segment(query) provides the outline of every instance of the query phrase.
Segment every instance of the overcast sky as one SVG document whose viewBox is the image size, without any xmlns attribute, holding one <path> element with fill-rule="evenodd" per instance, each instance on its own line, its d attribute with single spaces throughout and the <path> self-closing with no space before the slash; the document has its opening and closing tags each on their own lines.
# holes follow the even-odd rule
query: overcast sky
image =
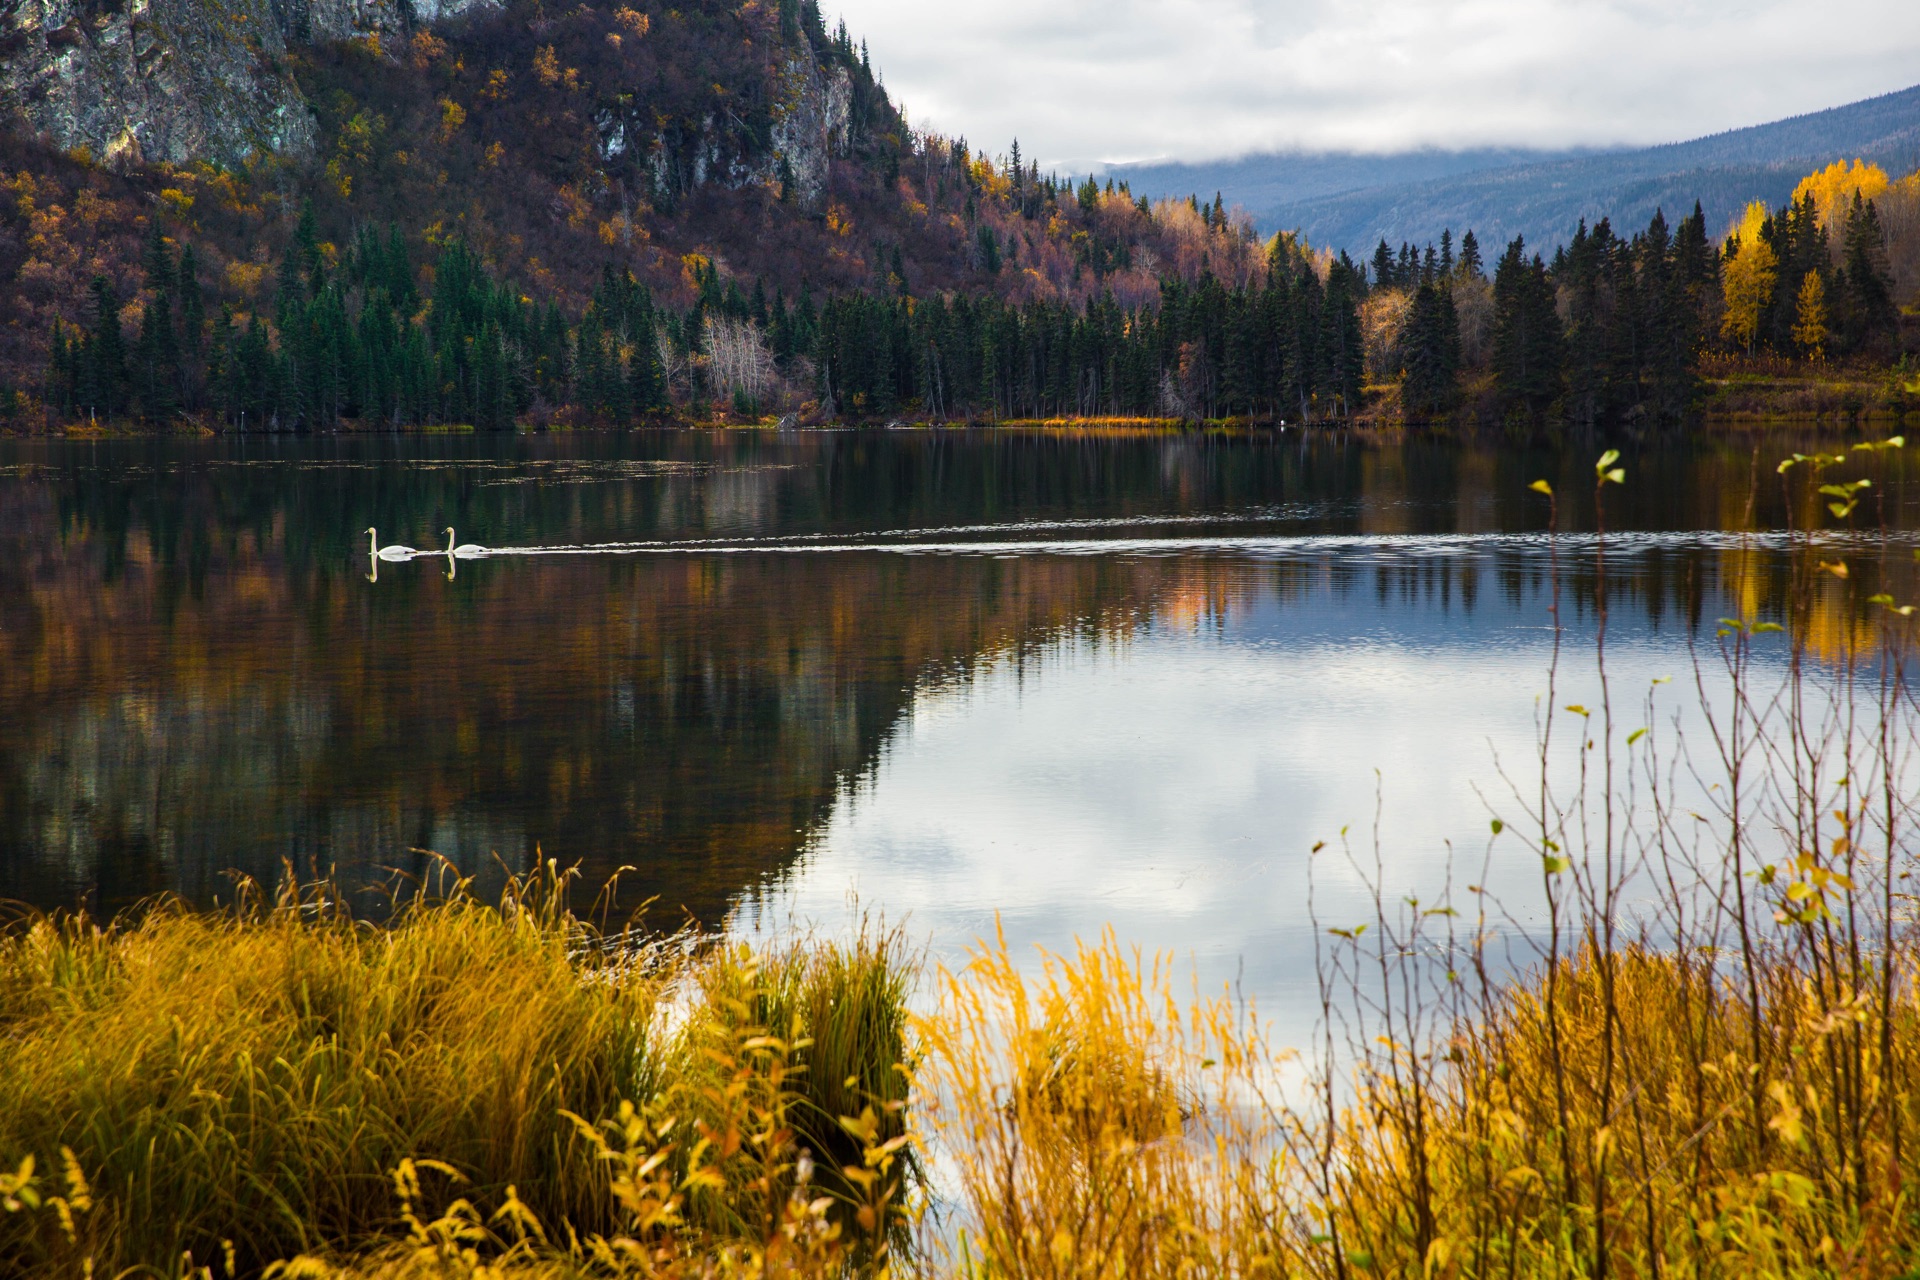
<svg viewBox="0 0 1920 1280">
<path fill-rule="evenodd" d="M 1373 150 L 1506 144 L 1549 146 L 1673 141 L 1833 106 L 1920 83 L 1920 0 L 975 0 L 961 5 L 918 0 L 842 0 L 840 10 L 913 120 L 999 152 L 1017 135 L 1024 153 L 1051 167 L 1148 158 L 1209 159 L 1290 147 Z"/>
</svg>

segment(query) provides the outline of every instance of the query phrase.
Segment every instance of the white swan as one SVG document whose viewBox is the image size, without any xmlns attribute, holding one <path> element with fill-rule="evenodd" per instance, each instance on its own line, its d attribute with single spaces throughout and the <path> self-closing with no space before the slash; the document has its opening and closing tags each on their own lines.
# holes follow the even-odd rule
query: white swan
<svg viewBox="0 0 1920 1280">
<path fill-rule="evenodd" d="M 455 531 L 451 526 L 445 530 L 448 545 L 443 554 L 462 559 L 472 559 L 484 556 L 486 549 L 482 546 L 470 543 L 454 545 Z"/>
<path fill-rule="evenodd" d="M 378 548 L 376 530 L 370 526 L 366 531 L 370 539 L 370 554 L 384 560 L 393 561 L 402 561 L 411 559 L 418 553 L 412 548 L 396 544 Z"/>
</svg>

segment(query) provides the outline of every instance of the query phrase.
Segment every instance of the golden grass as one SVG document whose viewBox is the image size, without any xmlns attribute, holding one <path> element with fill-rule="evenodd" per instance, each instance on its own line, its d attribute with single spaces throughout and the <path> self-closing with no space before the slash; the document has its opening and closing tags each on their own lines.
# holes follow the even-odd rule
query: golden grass
<svg viewBox="0 0 1920 1280">
<path fill-rule="evenodd" d="M 41 1213 L 0 1213 L 0 1275 L 114 1274 L 138 1265 L 177 1275 L 206 1264 L 251 1275 L 280 1258 L 382 1254 L 410 1233 L 401 1200 L 461 1215 L 454 1198 L 517 1222 L 563 1224 L 561 1240 L 621 1239 L 636 1223 L 621 1177 L 665 1179 L 672 1209 L 655 1223 L 658 1248 L 675 1254 L 765 1244 L 780 1233 L 803 1148 L 822 1172 L 812 1183 L 848 1222 L 862 1206 L 880 1238 L 898 1225 L 871 1205 L 898 1193 L 901 1119 L 905 959 L 890 936 L 756 953 L 741 948 L 602 937 L 562 907 L 557 876 L 514 885 L 496 908 L 463 895 L 411 904 L 385 929 L 357 922 L 322 890 L 212 916 L 162 906 L 135 923 L 103 929 L 83 919 L 35 919 L 0 942 L 0 1142 L 20 1205 L 29 1188 L 43 1201 Z M 891 1172 L 866 1187 L 838 1170 L 883 1149 Z"/>
<path fill-rule="evenodd" d="M 215 919 L 168 910 L 116 931 L 39 920 L 8 942 L 0 994 L 0 1110 L 7 1151 L 43 1154 L 0 1184 L 1 1274 L 257 1274 L 276 1258 L 286 1276 L 812 1276 L 911 1271 L 976 1277 L 1590 1275 L 1603 1238 L 1609 1274 L 1765 1277 L 1911 1274 L 1920 1235 L 1904 1160 L 1920 1118 L 1920 990 L 1907 954 L 1888 1024 L 1867 992 L 1821 998 L 1783 952 L 1764 972 L 1759 1071 L 1746 995 L 1706 958 L 1631 948 L 1562 962 L 1549 1015 L 1542 975 L 1517 981 L 1431 1046 L 1388 1045 L 1362 1064 L 1329 1116 L 1281 1086 L 1296 1058 L 1272 1050 L 1253 1015 L 1226 996 L 1176 990 L 1177 965 L 1103 939 L 1028 972 L 1001 942 L 935 978 L 934 1002 L 906 1039 L 907 970 L 889 939 L 756 954 L 738 946 L 610 948 L 565 914 L 460 901 L 416 907 L 384 932 L 289 908 Z M 946 1160 L 954 1203 L 919 1251 L 902 1250 L 914 1141 Z M 918 1054 L 917 1135 L 905 1128 L 909 1053 Z M 1425 1059 L 1417 1129 L 1405 1084 L 1414 1058 Z M 1622 1082 L 1604 1110 L 1595 1088 L 1609 1055 Z"/>
</svg>

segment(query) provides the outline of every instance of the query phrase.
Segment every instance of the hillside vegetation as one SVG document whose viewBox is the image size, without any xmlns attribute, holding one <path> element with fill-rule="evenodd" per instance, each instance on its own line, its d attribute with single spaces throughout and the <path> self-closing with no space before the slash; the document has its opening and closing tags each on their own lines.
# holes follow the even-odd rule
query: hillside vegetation
<svg viewBox="0 0 1920 1280">
<path fill-rule="evenodd" d="M 910 126 L 844 25 L 829 33 L 812 1 L 678 8 L 584 3 L 561 14 L 521 0 L 428 25 L 384 22 L 344 39 L 288 38 L 283 69 L 311 115 L 313 143 L 252 151 L 240 162 L 145 163 L 131 144 L 105 157 L 16 131 L 0 145 L 0 429 L 368 430 L 430 425 L 569 427 L 694 421 L 985 420 L 1108 417 L 1286 422 L 1461 419 L 1604 426 L 1686 422 L 1701 410 L 1810 405 L 1844 414 L 1909 406 L 1900 310 L 1920 289 L 1920 187 L 1873 164 L 1819 170 L 1826 194 L 1752 212 L 1725 234 L 1699 202 L 1650 216 L 1643 233 L 1583 222 L 1550 264 L 1520 235 L 1483 257 L 1475 234 L 1377 248 L 1365 263 L 1286 233 L 1265 242 L 1221 198 L 1149 201 L 1122 184 L 1041 174 L 1013 145 L 1000 157 Z M 1827 388 L 1806 396 L 1756 382 L 1754 361 L 1787 360 Z"/>
<path fill-rule="evenodd" d="M 908 126 L 844 27 L 829 34 L 815 5 L 580 6 L 556 16 L 529 2 L 390 38 L 374 35 L 289 49 L 291 71 L 315 112 L 317 141 L 310 155 L 259 153 L 242 165 L 109 163 L 16 132 L 0 152 L 0 371 L 16 421 L 44 412 L 57 329 L 102 340 L 108 369 L 53 397 L 56 417 L 169 419 L 178 412 L 290 429 L 361 420 L 366 378 L 415 378 L 419 415 L 475 422 L 577 406 L 583 421 L 711 399 L 773 409 L 831 397 L 805 363 L 829 297 L 967 297 L 1012 307 L 1157 304 L 1162 280 L 1244 283 L 1265 268 L 1265 252 L 1219 211 L 1133 200 L 1125 190 L 1061 183 L 1011 152 L 995 160 Z M 406 353 L 409 338 L 426 344 L 411 370 L 368 374 L 305 353 L 301 327 L 335 330 L 320 341 Z M 279 375 L 309 384 L 301 404 L 278 392 L 245 407 L 221 400 L 217 385 L 248 359 L 247 384 L 258 387 L 265 359 L 304 366 Z M 591 312 L 587 342 L 618 363 L 629 389 L 610 396 L 578 361 L 579 326 Z M 132 353 L 144 340 L 165 371 L 141 368 Z M 710 347 L 733 340 L 709 386 Z M 121 337 L 106 333 L 103 307 L 118 315 Z M 498 329 L 492 355 L 473 343 Z"/>
</svg>

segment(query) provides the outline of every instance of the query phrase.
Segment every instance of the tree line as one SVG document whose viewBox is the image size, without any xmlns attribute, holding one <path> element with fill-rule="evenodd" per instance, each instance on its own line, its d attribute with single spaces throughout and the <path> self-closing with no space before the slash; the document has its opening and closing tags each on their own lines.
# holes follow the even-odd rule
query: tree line
<svg viewBox="0 0 1920 1280">
<path fill-rule="evenodd" d="M 697 297 L 684 312 L 660 306 L 630 272 L 608 267 L 578 320 L 527 298 L 457 239 L 440 246 L 429 273 L 420 272 L 400 231 L 363 228 L 331 264 L 307 211 L 277 267 L 272 303 L 241 316 L 230 303 L 210 310 L 191 245 L 175 251 L 154 229 L 144 252 L 146 288 L 129 336 L 122 300 L 104 276 L 93 281 L 90 324 L 54 327 L 45 401 L 67 420 L 204 414 L 235 430 L 328 430 L 343 422 L 392 427 L 441 423 L 507 428 L 537 409 L 623 426 L 680 406 L 760 413 L 774 384 L 814 398 L 827 415 L 863 418 L 913 411 L 944 419 L 1077 415 L 1300 418 L 1353 413 L 1361 402 L 1364 367 L 1357 308 L 1367 286 L 1364 270 L 1342 257 L 1322 272 L 1290 238 L 1275 240 L 1264 279 L 1236 288 L 1208 276 L 1190 286 L 1169 278 L 1154 304 L 1127 308 L 1104 296 L 1080 306 L 957 295 L 845 294 L 817 303 L 806 290 L 794 301 L 756 281 L 750 294 L 697 255 L 688 262 Z"/>
<path fill-rule="evenodd" d="M 1658 210 L 1642 232 L 1618 234 L 1607 218 L 1590 227 L 1584 221 L 1550 261 L 1528 250 L 1523 238 L 1508 244 L 1487 279 L 1470 230 L 1455 253 L 1450 231 L 1442 233 L 1439 249 L 1402 244 L 1397 252 L 1382 240 L 1369 261 L 1372 279 L 1368 315 L 1384 333 L 1368 371 L 1377 382 L 1398 381 L 1404 415 L 1415 420 L 1447 416 L 1468 401 L 1507 420 L 1558 421 L 1587 426 L 1646 421 L 1679 422 L 1698 400 L 1703 356 L 1760 354 L 1808 359 L 1891 359 L 1899 346 L 1899 311 L 1895 304 L 1887 241 L 1876 205 L 1859 187 L 1823 191 L 1823 174 L 1802 184 L 1793 201 L 1773 211 L 1757 203 L 1722 243 L 1712 241 L 1700 205 L 1673 227 Z M 1463 333 L 1479 335 L 1478 350 L 1463 352 Z M 1825 187 L 1845 165 L 1824 174 Z"/>
<path fill-rule="evenodd" d="M 936 419 L 1083 416 L 1261 417 L 1280 420 L 1346 416 L 1359 408 L 1365 371 L 1357 305 L 1365 290 L 1365 272 L 1343 257 L 1333 260 L 1324 277 L 1296 242 L 1283 236 L 1273 243 L 1265 278 L 1236 288 L 1207 274 L 1191 285 L 1165 278 L 1155 303 L 1127 309 L 1105 295 L 1080 306 L 1036 301 L 1019 307 L 996 299 L 936 296 L 926 300 L 850 295 L 834 298 L 825 307 L 813 356 L 820 402 L 832 410 L 870 417 L 914 408 Z"/>
<path fill-rule="evenodd" d="M 702 413 L 716 406 L 752 415 L 808 395 L 824 415 L 860 419 L 916 413 L 936 420 L 1114 416 L 1304 420 L 1341 418 L 1361 411 L 1368 385 L 1397 384 L 1404 416 L 1429 421 L 1468 406 L 1506 419 L 1587 424 L 1682 421 L 1697 397 L 1701 354 L 1713 347 L 1820 357 L 1889 351 L 1898 326 L 1875 204 L 1857 192 L 1824 212 L 1811 191 L 1777 211 L 1758 210 L 1716 247 L 1699 206 L 1672 228 L 1660 212 L 1630 237 L 1584 221 L 1550 262 L 1516 238 L 1488 270 L 1474 233 L 1396 252 L 1382 241 L 1366 265 L 1275 236 L 1262 273 L 1242 284 L 1164 277 L 1157 299 L 1127 307 L 1104 293 L 1079 305 L 894 289 L 791 300 L 756 281 L 750 293 L 697 254 L 686 260 L 696 299 L 687 309 L 664 308 L 630 272 L 608 267 L 577 318 L 525 296 L 458 240 L 441 243 L 425 272 L 398 228 L 362 228 L 341 253 L 321 246 L 309 207 L 278 264 L 271 304 L 241 314 L 228 302 L 212 308 L 191 244 L 175 249 L 153 228 L 143 256 L 146 289 L 130 309 L 103 276 L 91 284 L 91 323 L 54 328 L 44 400 L 67 420 L 204 415 L 236 430 L 453 423 L 500 429 L 540 413 L 621 426 L 683 407 Z"/>
</svg>

